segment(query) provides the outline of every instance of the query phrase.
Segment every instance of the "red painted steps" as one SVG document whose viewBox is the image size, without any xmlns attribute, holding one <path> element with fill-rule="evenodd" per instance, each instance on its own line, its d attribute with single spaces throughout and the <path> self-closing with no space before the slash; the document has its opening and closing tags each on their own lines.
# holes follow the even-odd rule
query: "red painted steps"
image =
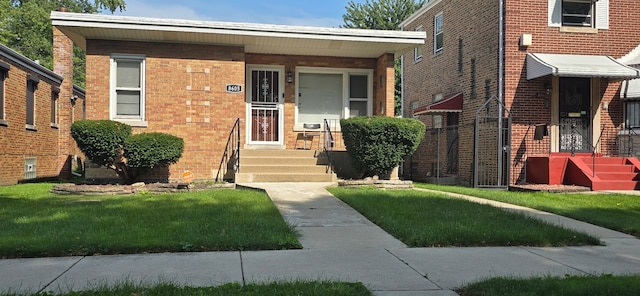
<svg viewBox="0 0 640 296">
<path fill-rule="evenodd" d="M 631 159 L 623 157 L 607 157 L 578 155 L 580 156 L 569 157 L 564 179 L 564 184 L 572 184 L 590 187 L 593 191 L 600 190 L 633 190 L 640 189 L 640 166 L 637 166 L 637 159 Z"/>
</svg>

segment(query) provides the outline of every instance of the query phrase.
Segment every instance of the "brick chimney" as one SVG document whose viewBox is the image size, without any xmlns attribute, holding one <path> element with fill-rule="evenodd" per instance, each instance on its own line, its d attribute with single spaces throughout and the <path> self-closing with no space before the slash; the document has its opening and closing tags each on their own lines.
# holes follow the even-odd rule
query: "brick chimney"
<svg viewBox="0 0 640 296">
<path fill-rule="evenodd" d="M 58 164 L 59 178 L 68 180 L 71 176 L 73 160 L 76 156 L 78 152 L 75 143 L 70 134 L 70 127 L 73 122 L 73 113 L 75 108 L 81 108 L 81 106 L 74 107 L 71 101 L 73 94 L 73 41 L 57 28 L 53 26 L 53 71 L 59 75 L 64 77 L 60 90 L 58 101 L 58 124 L 59 130 L 58 153 Z M 65 12 L 66 8 L 61 8 L 60 11 Z"/>
</svg>

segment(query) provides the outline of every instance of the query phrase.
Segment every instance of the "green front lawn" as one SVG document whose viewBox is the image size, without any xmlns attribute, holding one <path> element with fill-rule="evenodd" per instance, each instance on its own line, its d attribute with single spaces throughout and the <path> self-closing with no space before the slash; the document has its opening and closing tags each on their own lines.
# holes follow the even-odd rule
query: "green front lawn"
<svg viewBox="0 0 640 296">
<path fill-rule="evenodd" d="M 23 184 L 14 186 L 0 187 L 0 258 L 56 256 L 161 252 L 243 250 L 254 250 L 300 248 L 296 231 L 284 222 L 278 211 L 265 193 L 248 190 L 219 190 L 173 194 L 140 194 L 128 196 L 97 196 L 57 195 L 47 192 L 53 184 Z"/>
<path fill-rule="evenodd" d="M 500 296 L 549 295 L 576 296 L 608 296 L 612 295 L 621 296 L 635 296 L 640 294 L 640 276 L 616 276 L 606 275 L 604 276 L 571 276 L 564 278 L 554 278 L 550 277 L 529 279 L 495 278 L 468 285 L 457 290 L 456 292 L 463 296 L 483 296 L 487 295 Z"/>
<path fill-rule="evenodd" d="M 54 296 L 110 296 L 114 295 L 125 296 L 134 296 L 138 295 L 151 296 L 188 296 L 195 295 L 228 296 L 259 296 L 266 295 L 281 296 L 298 295 L 321 296 L 327 295 L 348 296 L 369 296 L 373 294 L 361 283 L 352 283 L 321 281 L 307 282 L 309 281 L 297 281 L 288 283 L 282 282 L 267 284 L 250 284 L 243 286 L 239 284 L 228 284 L 217 287 L 186 287 L 175 285 L 170 283 L 154 285 L 155 286 L 136 285 L 128 283 L 120 284 L 113 287 L 105 287 L 87 291 L 63 293 L 44 293 L 41 295 Z M 1 296 L 21 296 L 25 294 L 4 294 L 0 293 Z"/>
<path fill-rule="evenodd" d="M 595 192 L 589 193 L 559 193 L 537 192 L 524 192 L 502 191 L 479 189 L 465 187 L 428 184 L 415 184 L 416 187 L 457 193 L 489 199 L 536 209 L 557 214 L 636 236 L 640 238 L 640 196 L 632 195 L 599 193 Z"/>
<path fill-rule="evenodd" d="M 329 188 L 330 192 L 354 208 L 395 237 L 411 247 L 480 246 L 516 246 L 520 245 L 535 246 L 598 245 L 598 240 L 585 234 L 557 227 L 517 213 L 509 212 L 493 207 L 463 200 L 436 193 L 429 193 L 413 190 L 380 190 L 373 188 Z"/>
</svg>

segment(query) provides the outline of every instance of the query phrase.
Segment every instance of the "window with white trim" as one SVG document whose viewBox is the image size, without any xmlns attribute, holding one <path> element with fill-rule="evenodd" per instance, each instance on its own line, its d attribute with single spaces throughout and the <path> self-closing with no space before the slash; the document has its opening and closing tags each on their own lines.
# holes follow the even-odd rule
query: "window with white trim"
<svg viewBox="0 0 640 296">
<path fill-rule="evenodd" d="M 626 101 L 626 127 L 631 128 L 640 128 L 640 99 L 636 99 L 632 100 Z"/>
<path fill-rule="evenodd" d="M 373 112 L 373 70 L 337 68 L 307 67 L 296 67 L 297 74 L 296 93 L 296 128 L 301 128 L 304 123 L 322 123 L 327 120 L 338 123 L 339 119 L 360 116 L 371 116 Z"/>
<path fill-rule="evenodd" d="M 424 45 L 418 45 L 418 46 L 414 48 L 414 61 L 416 61 L 417 62 L 422 60 L 423 55 L 423 51 Z M 415 31 L 423 31 L 423 27 L 421 26 L 420 26 L 416 28 Z"/>
<path fill-rule="evenodd" d="M 443 47 L 443 13 L 438 13 L 434 18 L 434 49 L 433 53 L 436 54 L 442 51 Z"/>
<path fill-rule="evenodd" d="M 548 0 L 548 26 L 553 27 L 576 27 L 587 28 L 608 29 L 609 25 L 609 0 Z"/>
<path fill-rule="evenodd" d="M 58 102 L 60 88 L 53 88 L 51 94 L 51 127 L 58 127 Z"/>
<path fill-rule="evenodd" d="M 368 86 L 369 76 L 367 75 L 355 74 L 351 74 L 349 77 L 349 117 L 368 116 L 369 94 L 369 90 Z"/>
<path fill-rule="evenodd" d="M 110 109 L 111 119 L 127 123 L 134 126 L 145 126 L 145 56 L 139 55 L 112 55 L 111 58 Z"/>
<path fill-rule="evenodd" d="M 593 27 L 594 21 L 593 17 L 594 9 L 594 5 L 593 0 L 562 0 L 562 26 L 569 26 Z"/>
<path fill-rule="evenodd" d="M 415 114 L 415 111 L 418 107 L 419 109 L 419 101 L 415 101 L 411 102 L 411 113 L 413 117 L 413 118 L 417 119 L 419 116 Z"/>
</svg>

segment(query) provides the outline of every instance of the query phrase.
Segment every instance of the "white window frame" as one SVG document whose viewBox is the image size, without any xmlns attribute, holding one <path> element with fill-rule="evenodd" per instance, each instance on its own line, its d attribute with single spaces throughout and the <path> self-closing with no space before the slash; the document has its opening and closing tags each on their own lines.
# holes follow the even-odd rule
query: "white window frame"
<svg viewBox="0 0 640 296">
<path fill-rule="evenodd" d="M 418 46 L 414 48 L 414 61 L 417 62 L 421 61 L 423 57 L 424 45 L 418 45 Z M 420 26 L 416 28 L 415 31 L 424 31 L 423 26 Z"/>
<path fill-rule="evenodd" d="M 295 81 L 299 81 L 300 77 L 300 73 L 334 74 L 342 75 L 343 82 L 342 85 L 343 102 L 341 118 L 350 118 L 350 104 L 351 100 L 349 91 L 350 83 L 349 79 L 351 75 L 365 75 L 368 77 L 367 82 L 367 99 L 355 98 L 352 100 L 357 101 L 367 101 L 367 116 L 372 116 L 373 112 L 373 77 L 374 71 L 370 69 L 334 68 L 314 67 L 296 67 L 296 77 Z M 295 125 L 294 130 L 302 130 L 303 122 L 299 122 L 298 110 L 299 100 L 297 95 L 296 97 L 295 120 Z M 296 82 L 296 94 L 300 93 L 299 84 Z"/>
<path fill-rule="evenodd" d="M 563 0 L 548 0 L 548 27 L 556 27 L 568 29 L 579 30 L 591 30 L 598 29 L 605 30 L 609 29 L 609 0 L 599 0 L 595 1 L 594 16 L 592 20 L 594 24 L 591 28 L 587 27 L 573 26 L 562 26 L 562 4 Z"/>
<path fill-rule="evenodd" d="M 443 22 L 444 20 L 442 11 L 434 16 L 434 23 L 433 30 L 434 28 L 433 37 L 434 37 L 433 44 L 433 54 L 437 54 L 443 51 L 444 45 L 444 41 L 443 36 L 442 39 L 442 43 L 439 48 L 438 45 L 438 37 L 443 35 L 444 29 Z M 438 21 L 440 24 L 440 26 L 438 26 Z"/>
<path fill-rule="evenodd" d="M 52 89 L 51 94 L 51 108 L 50 113 L 51 111 L 51 121 L 50 126 L 54 128 L 58 128 L 59 122 L 58 116 L 59 114 L 59 106 L 58 102 L 59 98 L 59 94 L 60 90 L 58 89 Z"/>
<path fill-rule="evenodd" d="M 128 124 L 135 127 L 147 127 L 148 123 L 146 120 L 146 95 L 145 91 L 146 87 L 146 55 L 122 54 L 112 54 L 110 60 L 110 119 Z M 117 60 L 140 61 L 140 88 L 117 88 Z M 117 90 L 125 90 L 140 91 L 140 116 L 133 116 L 117 115 Z"/>
</svg>

